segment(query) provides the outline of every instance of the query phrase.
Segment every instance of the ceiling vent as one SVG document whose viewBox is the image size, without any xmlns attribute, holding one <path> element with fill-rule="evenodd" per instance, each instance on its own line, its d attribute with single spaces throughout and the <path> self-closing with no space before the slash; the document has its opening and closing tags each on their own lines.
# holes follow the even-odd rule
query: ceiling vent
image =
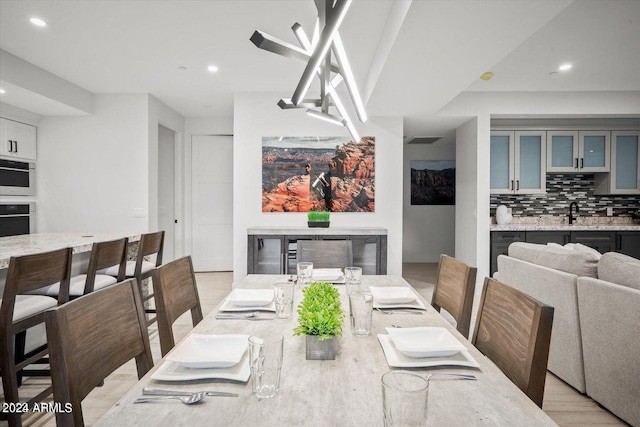
<svg viewBox="0 0 640 427">
<path fill-rule="evenodd" d="M 405 137 L 405 142 L 406 140 L 408 144 L 431 144 L 443 138 L 444 137 L 438 136 L 440 137 L 429 137 L 423 136 L 421 137 Z"/>
</svg>

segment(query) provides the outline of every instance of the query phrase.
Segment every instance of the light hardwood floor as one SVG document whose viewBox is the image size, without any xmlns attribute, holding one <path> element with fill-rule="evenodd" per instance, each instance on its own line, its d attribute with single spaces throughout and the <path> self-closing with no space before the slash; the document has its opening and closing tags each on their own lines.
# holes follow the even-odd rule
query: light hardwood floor
<svg viewBox="0 0 640 427">
<path fill-rule="evenodd" d="M 626 424 L 598 405 L 591 399 L 580 394 L 552 374 L 547 374 L 543 409 L 560 426 L 625 426 Z M 137 380 L 135 364 L 131 361 L 116 371 L 105 380 L 104 386 L 96 388 L 83 402 L 83 409 L 86 426 L 93 425 Z M 222 273 L 197 273 L 197 280 L 203 312 L 208 314 L 231 289 L 232 273 L 224 272 Z M 437 264 L 413 263 L 403 265 L 403 277 L 417 289 L 419 293 L 430 301 L 437 272 Z M 28 415 L 23 418 L 23 426 L 56 426 L 53 414 L 42 413 Z M 45 384 L 47 379 L 29 378 L 21 388 L 21 395 L 28 396 Z M 175 328 L 177 342 L 191 329 L 190 318 L 188 313 L 177 321 Z M 154 325 L 150 329 L 150 339 L 155 362 L 161 359 L 157 330 Z"/>
</svg>

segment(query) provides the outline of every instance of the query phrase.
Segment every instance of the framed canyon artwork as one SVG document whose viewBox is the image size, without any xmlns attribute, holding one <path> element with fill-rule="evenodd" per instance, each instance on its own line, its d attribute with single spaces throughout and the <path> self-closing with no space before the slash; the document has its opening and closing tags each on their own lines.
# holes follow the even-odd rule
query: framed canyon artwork
<svg viewBox="0 0 640 427">
<path fill-rule="evenodd" d="M 410 162 L 411 174 L 411 205 L 455 205 L 455 160 L 413 160 Z"/>
<path fill-rule="evenodd" d="M 358 143 L 347 137 L 262 137 L 262 212 L 300 212 L 319 211 L 342 212 L 375 212 L 375 137 L 363 137 Z"/>
</svg>

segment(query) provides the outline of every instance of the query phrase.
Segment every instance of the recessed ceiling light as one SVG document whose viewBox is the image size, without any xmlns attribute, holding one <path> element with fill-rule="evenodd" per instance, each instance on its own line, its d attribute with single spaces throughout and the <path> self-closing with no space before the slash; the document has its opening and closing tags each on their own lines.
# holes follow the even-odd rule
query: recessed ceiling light
<svg viewBox="0 0 640 427">
<path fill-rule="evenodd" d="M 6 90 L 2 88 L 0 88 L 0 94 L 5 94 L 6 92 Z"/>
<path fill-rule="evenodd" d="M 204 105 L 203 108 L 207 108 L 208 109 L 212 108 L 212 105 Z"/>
<path fill-rule="evenodd" d="M 572 64 L 568 63 L 564 63 L 566 64 L 559 65 L 561 66 L 557 69 L 562 72 L 563 71 L 567 71 L 571 69 L 572 68 Z"/>
<path fill-rule="evenodd" d="M 185 66 L 178 66 L 177 69 L 181 71 L 186 71 L 187 69 L 187 67 Z"/>
<path fill-rule="evenodd" d="M 39 27 L 45 27 L 47 26 L 47 22 L 40 18 L 35 17 L 31 17 L 33 18 L 30 18 L 30 22 L 34 25 L 38 26 Z"/>
<path fill-rule="evenodd" d="M 480 77 L 481 80 L 487 81 L 491 79 L 494 75 L 494 73 L 492 72 L 484 72 Z"/>
<path fill-rule="evenodd" d="M 209 65 L 207 68 L 208 71 L 212 73 L 218 72 L 219 70 L 219 68 L 217 66 L 213 65 Z"/>
</svg>

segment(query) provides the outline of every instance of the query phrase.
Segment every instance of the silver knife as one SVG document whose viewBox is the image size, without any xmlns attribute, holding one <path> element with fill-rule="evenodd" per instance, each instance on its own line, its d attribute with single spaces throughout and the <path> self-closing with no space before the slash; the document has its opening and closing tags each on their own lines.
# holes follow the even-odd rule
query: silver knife
<svg viewBox="0 0 640 427">
<path fill-rule="evenodd" d="M 183 391 L 173 390 L 155 389 L 151 388 L 143 388 L 143 395 L 169 396 L 190 396 L 194 394 L 194 392 Z M 240 396 L 236 393 L 225 392 L 213 391 L 205 391 L 201 393 L 203 393 L 207 396 L 233 397 L 237 397 Z"/>
</svg>

